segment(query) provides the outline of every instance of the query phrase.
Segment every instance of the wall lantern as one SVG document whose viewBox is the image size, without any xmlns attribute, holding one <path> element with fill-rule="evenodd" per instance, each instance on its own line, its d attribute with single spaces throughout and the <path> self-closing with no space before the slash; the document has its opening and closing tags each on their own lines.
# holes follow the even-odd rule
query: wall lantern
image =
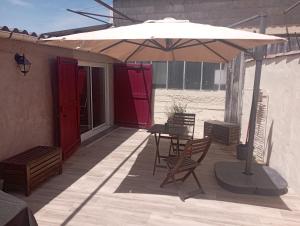
<svg viewBox="0 0 300 226">
<path fill-rule="evenodd" d="M 24 54 L 23 55 L 19 55 L 17 52 L 15 55 L 15 60 L 17 63 L 20 70 L 24 75 L 25 76 L 29 71 L 31 66 L 31 62 L 26 58 Z"/>
</svg>

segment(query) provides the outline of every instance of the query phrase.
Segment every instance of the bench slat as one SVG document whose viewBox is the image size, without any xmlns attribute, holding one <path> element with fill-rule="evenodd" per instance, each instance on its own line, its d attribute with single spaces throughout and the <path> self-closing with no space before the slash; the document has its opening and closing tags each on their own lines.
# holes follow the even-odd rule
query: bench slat
<svg viewBox="0 0 300 226">
<path fill-rule="evenodd" d="M 20 189 L 24 190 L 26 195 L 30 194 L 33 188 L 35 188 L 44 181 L 48 179 L 49 177 L 57 174 L 61 174 L 62 168 L 62 154 L 60 149 L 56 147 L 38 146 L 5 160 L 0 163 L 0 166 L 3 172 L 3 176 L 4 182 L 3 187 L 5 191 L 12 189 Z"/>
</svg>

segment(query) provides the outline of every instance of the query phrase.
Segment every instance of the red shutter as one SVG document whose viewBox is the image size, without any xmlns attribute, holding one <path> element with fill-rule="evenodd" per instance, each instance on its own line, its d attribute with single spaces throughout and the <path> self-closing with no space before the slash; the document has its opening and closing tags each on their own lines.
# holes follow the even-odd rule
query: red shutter
<svg viewBox="0 0 300 226">
<path fill-rule="evenodd" d="M 68 158 L 76 149 L 80 143 L 79 105 L 78 84 L 78 71 L 77 60 L 73 59 L 58 57 L 57 61 L 58 69 L 58 94 L 59 112 L 60 134 L 60 145 L 62 149 L 64 159 Z"/>
<path fill-rule="evenodd" d="M 152 65 L 128 64 L 116 64 L 114 67 L 114 92 L 115 114 L 115 123 L 122 126 L 128 126 L 142 128 L 146 128 L 151 125 L 152 113 L 151 105 L 152 85 Z"/>
</svg>

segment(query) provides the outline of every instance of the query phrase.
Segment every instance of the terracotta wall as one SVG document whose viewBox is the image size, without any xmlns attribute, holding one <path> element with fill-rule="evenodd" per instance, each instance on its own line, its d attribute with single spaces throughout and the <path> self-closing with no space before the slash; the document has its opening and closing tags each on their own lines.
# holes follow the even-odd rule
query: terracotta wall
<svg viewBox="0 0 300 226">
<path fill-rule="evenodd" d="M 94 54 L 66 49 L 44 46 L 28 42 L 5 39 L 0 39 L 0 160 L 7 158 L 34 146 L 39 145 L 52 145 L 54 142 L 54 126 L 53 103 L 53 96 L 51 83 L 52 79 L 56 72 L 56 57 L 61 56 L 75 58 L 81 60 L 95 62 L 108 63 L 110 69 L 112 67 L 112 59 Z M 24 53 L 32 63 L 31 71 L 24 77 L 17 68 L 14 58 L 15 53 Z"/>
<path fill-rule="evenodd" d="M 261 150 L 257 149 L 256 151 L 263 151 L 263 160 L 268 163 L 274 168 L 288 181 L 290 187 L 300 193 L 300 178 L 299 174 L 300 168 L 300 138 L 300 119 L 299 115 L 300 109 L 300 52 L 297 53 L 273 58 L 265 60 L 262 70 L 261 88 L 266 109 L 261 125 L 263 129 L 261 134 L 255 138 L 259 141 L 262 135 L 265 139 L 261 144 Z M 248 62 L 246 69 L 245 82 L 243 100 L 242 135 L 244 141 L 248 126 L 252 94 L 254 73 L 255 67 L 254 62 Z"/>
</svg>

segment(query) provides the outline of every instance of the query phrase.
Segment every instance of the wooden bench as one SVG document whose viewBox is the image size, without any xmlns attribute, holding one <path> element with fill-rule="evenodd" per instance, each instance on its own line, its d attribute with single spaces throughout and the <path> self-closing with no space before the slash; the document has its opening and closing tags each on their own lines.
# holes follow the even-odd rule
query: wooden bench
<svg viewBox="0 0 300 226">
<path fill-rule="evenodd" d="M 204 122 L 204 136 L 208 136 L 212 137 L 212 140 L 220 143 L 228 145 L 233 144 L 237 144 L 239 143 L 240 133 L 240 127 L 238 124 L 230 123 L 214 120 L 209 120 Z"/>
<path fill-rule="evenodd" d="M 3 191 L 8 191 L 12 189 L 16 189 L 25 191 L 26 196 L 30 195 L 31 191 L 51 176 L 63 173 L 62 172 L 62 154 L 60 149 L 55 147 L 42 146 L 38 146 L 33 148 L 22 153 L 5 160 L 0 163 L 2 171 L 2 175 L 4 180 L 3 187 Z"/>
</svg>

